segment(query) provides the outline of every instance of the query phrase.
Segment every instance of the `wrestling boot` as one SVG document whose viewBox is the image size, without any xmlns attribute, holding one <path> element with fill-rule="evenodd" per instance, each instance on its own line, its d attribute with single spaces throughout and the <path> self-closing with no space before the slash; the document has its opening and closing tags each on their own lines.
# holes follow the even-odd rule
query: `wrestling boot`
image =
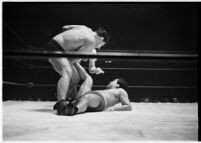
<svg viewBox="0 0 201 143">
<path fill-rule="evenodd" d="M 74 105 L 71 101 L 70 103 L 68 103 L 64 110 L 61 111 L 61 115 L 67 116 L 71 116 L 75 115 L 78 111 L 78 109 L 75 104 Z"/>
<path fill-rule="evenodd" d="M 63 110 L 65 110 L 66 107 L 68 103 L 66 100 L 62 100 L 58 102 L 54 105 L 53 109 L 56 110 L 57 110 L 57 115 L 63 115 L 61 114 Z"/>
<path fill-rule="evenodd" d="M 57 110 L 58 106 L 58 102 L 57 101 L 55 105 L 54 103 L 53 110 Z"/>
<path fill-rule="evenodd" d="M 57 110 L 60 103 L 58 102 L 57 101 L 53 107 L 53 110 Z M 67 98 L 66 101 L 68 105 L 69 102 L 73 102 L 75 100 L 72 98 Z"/>
</svg>

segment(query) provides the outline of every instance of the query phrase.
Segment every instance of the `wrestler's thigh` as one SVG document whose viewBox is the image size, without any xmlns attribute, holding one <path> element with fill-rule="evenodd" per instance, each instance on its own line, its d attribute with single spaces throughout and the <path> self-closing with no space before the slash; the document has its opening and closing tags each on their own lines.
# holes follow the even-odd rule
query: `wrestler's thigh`
<svg viewBox="0 0 201 143">
<path fill-rule="evenodd" d="M 93 107 L 97 107 L 99 105 L 100 101 L 100 100 L 99 96 L 98 96 L 94 94 L 91 93 L 84 95 L 86 99 L 87 97 L 88 102 L 88 106 Z"/>
<path fill-rule="evenodd" d="M 55 70 L 61 75 L 66 74 L 70 74 L 68 73 L 72 74 L 72 69 L 71 64 L 68 60 L 67 58 L 49 58 L 49 61 L 52 65 Z"/>
<path fill-rule="evenodd" d="M 80 80 L 80 76 L 77 70 L 73 64 L 71 64 L 72 74 L 71 79 L 73 83 L 77 84 Z"/>
</svg>

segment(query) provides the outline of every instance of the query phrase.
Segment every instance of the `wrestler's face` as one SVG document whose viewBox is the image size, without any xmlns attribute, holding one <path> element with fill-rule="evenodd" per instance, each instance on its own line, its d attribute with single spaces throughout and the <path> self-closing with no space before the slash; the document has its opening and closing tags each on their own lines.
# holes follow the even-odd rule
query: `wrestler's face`
<svg viewBox="0 0 201 143">
<path fill-rule="evenodd" d="M 105 39 L 103 37 L 99 37 L 96 44 L 96 49 L 99 49 L 106 44 L 105 43 L 103 40 Z"/>
<path fill-rule="evenodd" d="M 118 82 L 117 84 L 118 80 L 118 79 L 114 79 L 116 80 L 111 81 L 107 86 L 108 89 L 120 87 L 119 86 Z"/>
</svg>

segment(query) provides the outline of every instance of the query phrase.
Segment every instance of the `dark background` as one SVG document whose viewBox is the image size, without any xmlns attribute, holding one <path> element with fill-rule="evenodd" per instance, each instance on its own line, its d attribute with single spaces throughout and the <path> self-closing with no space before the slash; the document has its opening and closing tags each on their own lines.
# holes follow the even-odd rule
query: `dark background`
<svg viewBox="0 0 201 143">
<path fill-rule="evenodd" d="M 95 30 L 100 27 L 106 28 L 110 36 L 110 43 L 100 50 L 121 50 L 136 51 L 191 53 L 197 53 L 198 47 L 198 3 L 116 3 L 92 3 L 87 2 L 81 3 L 62 3 L 22 2 L 3 2 L 3 50 L 20 49 L 29 49 L 31 50 L 38 49 L 42 50 L 48 41 L 54 36 L 61 31 L 61 27 L 65 25 L 85 25 Z M 127 62 L 113 61 L 109 64 L 99 59 L 98 66 L 104 67 L 123 68 L 121 67 L 132 68 L 176 68 L 180 70 L 124 70 L 116 69 L 104 70 L 107 72 L 103 75 L 92 75 L 95 85 L 106 85 L 108 81 L 120 76 L 125 78 L 129 83 L 130 86 L 181 86 L 188 86 L 192 87 L 197 85 L 197 62 L 165 61 L 145 61 Z M 33 82 L 39 84 L 55 84 L 60 77 L 50 66 L 45 60 L 33 60 L 7 59 L 3 58 L 3 80 L 8 81 L 22 83 Z M 144 98 L 148 98 L 152 101 L 173 101 L 174 98 L 182 102 L 191 102 L 197 101 L 197 88 L 128 88 L 129 96 L 132 101 L 144 101 Z M 54 100 L 54 93 L 57 87 L 41 87 L 35 86 L 31 88 L 24 86 L 16 86 L 5 84 L 3 86 L 3 100 L 14 99 L 27 99 Z M 86 66 L 87 62 L 82 64 Z"/>
</svg>

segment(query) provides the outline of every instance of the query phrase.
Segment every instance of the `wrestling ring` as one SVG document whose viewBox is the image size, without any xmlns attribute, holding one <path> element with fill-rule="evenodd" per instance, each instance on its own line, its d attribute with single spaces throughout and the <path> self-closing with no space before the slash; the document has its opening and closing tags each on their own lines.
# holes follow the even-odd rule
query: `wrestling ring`
<svg viewBox="0 0 201 143">
<path fill-rule="evenodd" d="M 156 140 L 163 141 L 198 141 L 198 108 L 197 97 L 189 98 L 182 103 L 182 95 L 179 97 L 169 96 L 183 90 L 186 94 L 189 89 L 191 94 L 196 94 L 197 87 L 196 84 L 192 85 L 174 85 L 167 81 L 171 85 L 158 85 L 153 80 L 161 81 L 161 77 L 158 75 L 161 71 L 163 77 L 168 72 L 177 72 L 178 77 L 181 73 L 190 74 L 197 74 L 197 67 L 191 66 L 190 68 L 186 65 L 197 64 L 197 54 L 182 53 L 144 52 L 140 51 L 128 52 L 98 52 L 96 55 L 92 54 L 67 52 L 69 53 L 56 53 L 47 51 L 29 50 L 13 50 L 9 51 L 3 50 L 3 60 L 15 60 L 20 66 L 5 64 L 2 67 L 14 72 L 18 76 L 9 77 L 8 73 L 4 73 L 3 82 L 3 88 L 8 87 L 3 92 L 3 140 L 8 141 L 22 140 L 23 141 L 51 140 L 52 141 L 57 140 L 61 141 L 66 140 L 80 141 L 93 140 L 102 141 L 106 140 L 115 141 L 131 141 L 135 140 L 142 141 Z M 46 61 L 48 57 L 68 57 L 91 58 L 97 58 L 109 67 L 99 66 L 106 71 L 105 75 L 92 75 L 95 82 L 94 89 L 103 89 L 107 83 L 101 82 L 104 80 L 110 80 L 113 75 L 126 77 L 129 83 L 129 96 L 133 110 L 130 112 L 106 112 L 88 113 L 72 116 L 57 116 L 55 111 L 51 109 L 56 100 L 48 95 L 45 97 L 44 93 L 48 90 L 52 90 L 51 94 L 56 90 L 56 78 L 45 74 L 48 70 L 55 74 L 50 65 L 43 65 L 42 61 Z M 140 82 L 139 73 L 142 74 L 140 79 L 146 78 L 150 84 L 153 82 L 153 85 L 144 85 Z M 147 97 L 140 97 L 142 91 L 154 91 Z M 157 97 L 152 98 L 155 93 L 161 94 L 162 99 Z M 28 78 L 19 79 L 24 75 L 31 73 Z M 151 72 L 151 79 L 146 76 L 147 72 Z M 175 76 L 170 76 L 171 81 L 176 80 Z M 39 62 L 31 63 L 30 59 Z M 29 93 L 35 96 L 24 95 Z M 159 63 L 165 66 L 159 67 Z M 38 79 L 40 74 L 44 76 Z M 182 82 L 188 82 L 188 80 L 182 80 Z M 23 96 L 17 96 L 16 94 L 22 94 Z M 18 88 L 18 93 L 14 90 Z M 179 80 L 175 83 L 181 83 Z M 4 97 L 8 95 L 11 98 Z M 155 66 L 147 66 L 153 64 Z M 130 80 L 128 74 L 131 75 Z M 165 89 L 166 93 L 162 93 Z M 120 106 L 119 104 L 114 106 Z M 176 63 L 179 65 L 174 65 Z M 41 91 L 47 89 L 43 92 Z M 15 94 L 15 96 L 10 95 Z"/>
</svg>

